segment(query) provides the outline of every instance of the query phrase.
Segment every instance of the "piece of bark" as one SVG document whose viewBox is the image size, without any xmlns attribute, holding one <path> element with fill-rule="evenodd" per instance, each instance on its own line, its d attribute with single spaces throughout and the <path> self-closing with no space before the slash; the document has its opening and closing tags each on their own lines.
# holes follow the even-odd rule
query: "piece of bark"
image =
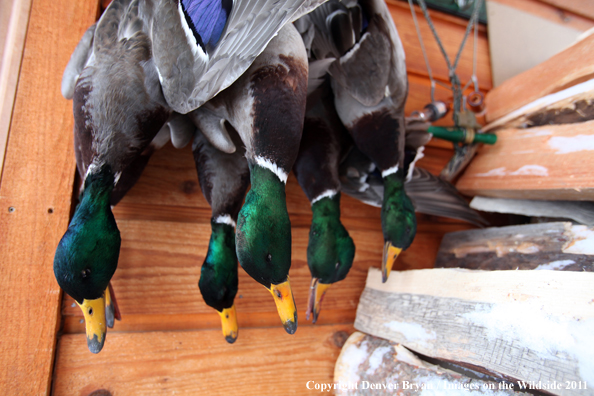
<svg viewBox="0 0 594 396">
<path fill-rule="evenodd" d="M 556 124 L 568 124 L 588 121 L 594 118 L 594 106 L 592 103 L 594 100 L 594 79 L 589 80 L 566 89 L 540 98 L 498 119 L 482 128 L 483 132 L 487 132 L 502 128 L 523 128 Z"/>
<path fill-rule="evenodd" d="M 357 330 L 401 344 L 414 351 L 429 357 L 472 365 L 520 381 L 534 381 L 542 387 L 558 386 L 562 389 L 544 389 L 554 395 L 593 395 L 591 385 L 594 381 L 594 345 L 591 341 L 591 335 L 594 331 L 594 306 L 591 286 L 594 281 L 594 274 L 588 273 L 544 271 L 478 271 L 455 269 L 440 269 L 393 272 L 386 283 L 382 283 L 380 270 L 370 268 L 366 286 L 359 303 L 355 325 Z M 570 384 L 581 384 L 582 389 L 567 389 L 566 380 Z M 590 388 L 584 390 L 585 382 Z"/>
<path fill-rule="evenodd" d="M 470 204 L 471 208 L 479 211 L 490 212 L 515 214 L 533 217 L 542 217 L 564 219 L 570 219 L 582 224 L 590 226 L 594 225 L 594 202 L 586 201 L 562 201 L 528 200 L 480 197 L 478 196 L 473 198 Z"/>
<path fill-rule="evenodd" d="M 489 270 L 544 270 L 581 271 L 594 272 L 594 231 L 586 226 L 574 225 L 568 222 L 558 222 L 502 227 L 497 227 L 448 233 L 443 238 L 435 264 L 436 268 L 459 268 Z"/>
<path fill-rule="evenodd" d="M 364 396 L 386 395 L 386 391 L 393 391 L 403 396 L 409 396 L 418 395 L 420 390 L 439 392 L 467 390 L 476 395 L 492 395 L 493 390 L 498 390 L 500 395 L 514 395 L 514 389 L 506 388 L 507 384 L 499 384 L 498 382 L 468 377 L 459 373 L 429 363 L 421 359 L 400 344 L 395 344 L 383 339 L 359 332 L 355 332 L 348 339 L 343 347 L 336 364 L 334 375 L 334 381 L 336 385 L 335 395 Z M 519 391 L 518 396 L 527 394 Z"/>
</svg>

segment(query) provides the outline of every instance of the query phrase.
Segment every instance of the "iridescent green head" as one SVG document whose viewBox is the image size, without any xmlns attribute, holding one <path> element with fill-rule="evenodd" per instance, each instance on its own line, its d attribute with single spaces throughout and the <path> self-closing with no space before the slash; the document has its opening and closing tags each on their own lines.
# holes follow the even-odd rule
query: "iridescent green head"
<svg viewBox="0 0 594 396">
<path fill-rule="evenodd" d="M 273 295 L 285 329 L 291 334 L 295 332 L 297 324 L 297 316 L 288 276 L 291 263 L 291 228 L 286 206 L 285 184 L 269 169 L 250 163 L 250 172 L 251 188 L 246 197 L 245 202 L 239 214 L 236 232 L 237 256 L 242 267 L 252 278 L 266 287 Z"/>
<path fill-rule="evenodd" d="M 308 306 L 306 316 L 307 320 L 313 311 L 313 324 L 317 321 L 321 306 L 321 302 L 328 287 L 332 284 L 344 279 L 352 266 L 355 252 L 355 244 L 340 220 L 340 192 L 332 197 L 325 197 L 315 202 L 312 206 L 313 217 L 309 235 L 307 254 L 308 263 L 312 277 Z"/>
<path fill-rule="evenodd" d="M 109 167 L 105 166 L 87 176 L 81 198 L 68 229 L 59 243 L 54 258 L 54 272 L 58 283 L 65 292 L 75 299 L 83 311 L 87 325 L 87 335 L 89 347 L 95 354 L 102 348 L 105 337 L 105 293 L 117 266 L 121 241 L 120 234 L 109 204 L 110 195 L 114 185 L 114 176 Z"/>
<path fill-rule="evenodd" d="M 238 333 L 234 305 L 234 301 L 238 288 L 238 275 L 237 260 L 235 248 L 235 230 L 230 224 L 216 223 L 213 218 L 211 222 L 212 231 L 207 254 L 201 270 L 199 288 L 206 304 L 218 311 L 221 316 L 224 337 L 230 343 L 235 342 Z"/>
<path fill-rule="evenodd" d="M 384 198 L 381 213 L 382 228 L 385 242 L 382 266 L 383 280 L 386 281 L 392 268 L 393 263 L 400 252 L 407 249 L 411 245 L 416 234 L 416 229 L 417 225 L 416 220 L 415 210 L 410 198 L 406 195 L 404 187 L 404 172 L 399 170 L 383 178 L 384 182 Z"/>
</svg>

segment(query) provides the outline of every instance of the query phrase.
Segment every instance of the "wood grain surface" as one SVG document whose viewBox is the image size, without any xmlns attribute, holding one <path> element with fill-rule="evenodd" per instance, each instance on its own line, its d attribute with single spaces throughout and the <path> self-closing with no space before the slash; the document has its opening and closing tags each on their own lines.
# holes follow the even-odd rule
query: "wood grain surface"
<svg viewBox="0 0 594 396">
<path fill-rule="evenodd" d="M 583 200 L 590 201 L 594 199 L 594 176 L 591 171 L 594 136 L 594 121 L 572 124 L 543 126 L 525 129 L 504 129 L 497 131 L 498 142 L 494 146 L 483 146 L 456 185 L 461 192 L 467 195 L 477 195 L 502 198 L 562 200 Z"/>
<path fill-rule="evenodd" d="M 440 246 L 435 266 L 439 268 L 460 268 L 490 270 L 519 270 L 543 269 L 569 271 L 581 271 L 594 272 L 593 256 L 594 250 L 586 252 L 570 248 L 579 244 L 583 246 L 589 245 L 594 246 L 594 234 L 589 227 L 581 226 L 573 226 L 568 222 L 556 222 L 491 228 L 454 232 L 445 235 Z"/>
<path fill-rule="evenodd" d="M 76 187 L 72 135 L 72 105 L 60 96 L 60 80 L 69 56 L 85 29 L 96 20 L 99 0 L 78 2 L 38 0 L 33 1 L 10 132 L 0 195 L 1 286 L 9 299 L 3 299 L 0 307 L 6 328 L 0 350 L 3 361 L 0 385 L 4 395 L 36 395 L 48 393 L 53 369 L 55 342 L 59 338 L 57 364 L 53 377 L 55 394 L 89 394 L 104 387 L 118 394 L 200 393 L 201 389 L 227 394 L 230 388 L 226 376 L 247 389 L 257 383 L 254 394 L 276 391 L 282 394 L 305 393 L 305 379 L 332 381 L 333 366 L 345 333 L 350 331 L 368 268 L 380 266 L 383 243 L 379 208 L 370 207 L 343 195 L 342 204 L 343 221 L 358 246 L 354 265 L 347 279 L 333 286 L 325 297 L 318 324 L 311 326 L 305 321 L 304 314 L 310 277 L 306 262 L 307 237 L 311 219 L 310 205 L 292 175 L 287 186 L 287 204 L 293 227 L 293 263 L 291 275 L 301 325 L 295 337 L 285 335 L 269 293 L 240 270 L 240 288 L 237 300 L 240 334 L 237 344 L 229 347 L 223 339 L 218 315 L 205 305 L 196 287 L 209 236 L 210 210 L 200 191 L 190 149 L 174 150 L 170 145 L 154 155 L 140 181 L 114 211 L 123 236 L 122 255 L 113 281 L 124 319 L 109 334 L 105 348 L 97 357 L 87 350 L 81 313 L 67 295 L 62 301 L 51 267 L 56 246 L 67 225 Z M 407 114 L 428 104 L 430 86 L 407 4 L 399 2 L 390 5 L 405 47 L 410 80 Z M 474 228 L 462 222 L 418 214 L 418 234 L 414 244 L 398 260 L 394 270 L 432 267 L 443 234 Z M 466 21 L 431 11 L 450 56 L 454 56 L 464 31 Z M 451 143 L 431 141 L 419 165 L 437 175 L 452 155 Z M 486 30 L 481 26 L 479 37 L 479 79 L 482 90 L 491 88 Z M 447 70 L 423 20 L 422 29 L 436 78 L 447 82 Z M 459 70 L 463 80 L 470 78 L 472 55 L 469 45 L 462 56 Z M 176 343 L 186 334 L 192 341 L 180 349 Z M 448 91 L 437 89 L 436 98 L 448 101 Z M 276 368 L 287 374 L 286 383 L 280 383 Z M 216 366 L 228 359 L 231 368 Z M 451 118 L 444 118 L 439 124 L 451 125 Z"/>
<path fill-rule="evenodd" d="M 487 121 L 491 122 L 505 115 L 546 95 L 556 92 L 592 78 L 594 74 L 594 34 L 589 36 L 544 62 L 506 81 L 488 93 L 486 98 L 487 116 Z"/>
<path fill-rule="evenodd" d="M 352 331 L 352 325 L 314 326 L 306 331 L 298 331 L 292 336 L 285 333 L 282 328 L 245 330 L 232 346 L 224 342 L 219 331 L 146 332 L 142 333 L 108 333 L 106 345 L 100 354 L 91 356 L 78 342 L 79 335 L 65 335 L 60 340 L 53 385 L 53 396 L 89 395 L 93 392 L 104 389 L 111 395 L 226 395 L 230 394 L 253 395 L 279 394 L 283 395 L 304 394 L 308 392 L 307 385 L 308 381 L 329 383 L 333 381 L 334 364 L 342 346 Z"/>
<path fill-rule="evenodd" d="M 368 280 L 358 308 L 355 328 L 360 331 L 396 342 L 424 356 L 472 365 L 516 380 L 541 382 L 545 384 L 561 383 L 560 389 L 546 389 L 554 395 L 593 395 L 592 389 L 571 389 L 565 382 L 592 381 L 592 372 L 589 368 L 594 364 L 594 348 L 588 337 L 594 318 L 591 289 L 594 274 L 581 272 L 535 271 L 478 271 L 454 269 L 436 269 L 400 272 L 390 276 L 386 283 L 381 282 L 381 270 L 370 269 Z"/>
<path fill-rule="evenodd" d="M 70 211 L 75 168 L 72 135 L 73 122 L 71 105 L 60 96 L 61 75 L 74 47 L 85 30 L 96 19 L 97 1 L 37 0 L 32 3 L 29 27 L 26 38 L 26 50 L 23 57 L 0 190 L 0 285 L 4 295 L 0 302 L 3 339 L 0 345 L 0 392 L 4 395 L 42 395 L 48 393 L 54 355 L 57 329 L 60 322 L 60 290 L 53 275 L 53 258 L 56 245 L 67 227 Z"/>
</svg>

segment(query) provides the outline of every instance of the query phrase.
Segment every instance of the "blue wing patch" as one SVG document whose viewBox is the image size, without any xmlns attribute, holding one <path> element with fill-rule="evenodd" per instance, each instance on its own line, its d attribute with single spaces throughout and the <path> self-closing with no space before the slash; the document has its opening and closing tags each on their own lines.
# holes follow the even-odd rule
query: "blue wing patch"
<svg viewBox="0 0 594 396">
<path fill-rule="evenodd" d="M 233 0 L 179 0 L 187 23 L 195 37 L 197 42 L 205 52 L 212 50 L 220 40 L 232 8 Z"/>
</svg>

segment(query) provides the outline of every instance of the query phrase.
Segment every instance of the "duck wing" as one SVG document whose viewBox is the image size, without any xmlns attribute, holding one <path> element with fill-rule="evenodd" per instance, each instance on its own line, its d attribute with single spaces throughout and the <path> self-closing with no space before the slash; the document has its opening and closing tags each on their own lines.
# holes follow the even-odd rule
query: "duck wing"
<svg viewBox="0 0 594 396">
<path fill-rule="evenodd" d="M 242 75 L 284 25 L 295 20 L 320 4 L 324 0 L 289 0 L 285 1 L 247 0 L 156 0 L 152 8 L 152 34 L 153 50 L 165 97 L 170 106 L 176 111 L 184 114 L 199 107 L 218 93 L 232 84 L 238 77 Z"/>
<path fill-rule="evenodd" d="M 73 95 L 73 108 L 75 123 L 75 151 L 79 173 L 84 177 L 91 166 L 100 167 L 108 164 L 116 176 L 140 156 L 170 116 L 170 110 L 163 97 L 151 54 L 151 45 L 149 37 L 146 33 L 147 25 L 139 13 L 139 0 L 114 0 L 106 10 L 94 29 L 89 29 L 79 44 L 64 74 L 70 80 L 76 79 Z"/>
<path fill-rule="evenodd" d="M 412 201 L 416 211 L 425 214 L 446 217 L 465 221 L 481 227 L 487 223 L 477 212 L 470 208 L 466 201 L 450 183 L 438 177 L 433 175 L 425 169 L 415 168 L 413 171 L 411 180 L 405 184 L 405 191 Z"/>
<path fill-rule="evenodd" d="M 414 205 L 416 212 L 462 220 L 482 227 L 486 222 L 477 212 L 470 208 L 466 201 L 450 183 L 433 175 L 425 169 L 414 167 L 410 170 L 411 177 L 405 184 L 405 190 Z M 352 197 L 372 206 L 381 207 L 384 193 L 383 180 L 379 171 L 372 161 L 354 146 L 341 164 L 340 171 L 341 190 Z"/>
<path fill-rule="evenodd" d="M 64 71 L 61 86 L 61 92 L 64 97 L 69 100 L 73 98 L 75 86 L 80 74 L 86 65 L 92 53 L 92 47 L 96 25 L 95 23 L 87 29 L 74 51 Z"/>
</svg>

